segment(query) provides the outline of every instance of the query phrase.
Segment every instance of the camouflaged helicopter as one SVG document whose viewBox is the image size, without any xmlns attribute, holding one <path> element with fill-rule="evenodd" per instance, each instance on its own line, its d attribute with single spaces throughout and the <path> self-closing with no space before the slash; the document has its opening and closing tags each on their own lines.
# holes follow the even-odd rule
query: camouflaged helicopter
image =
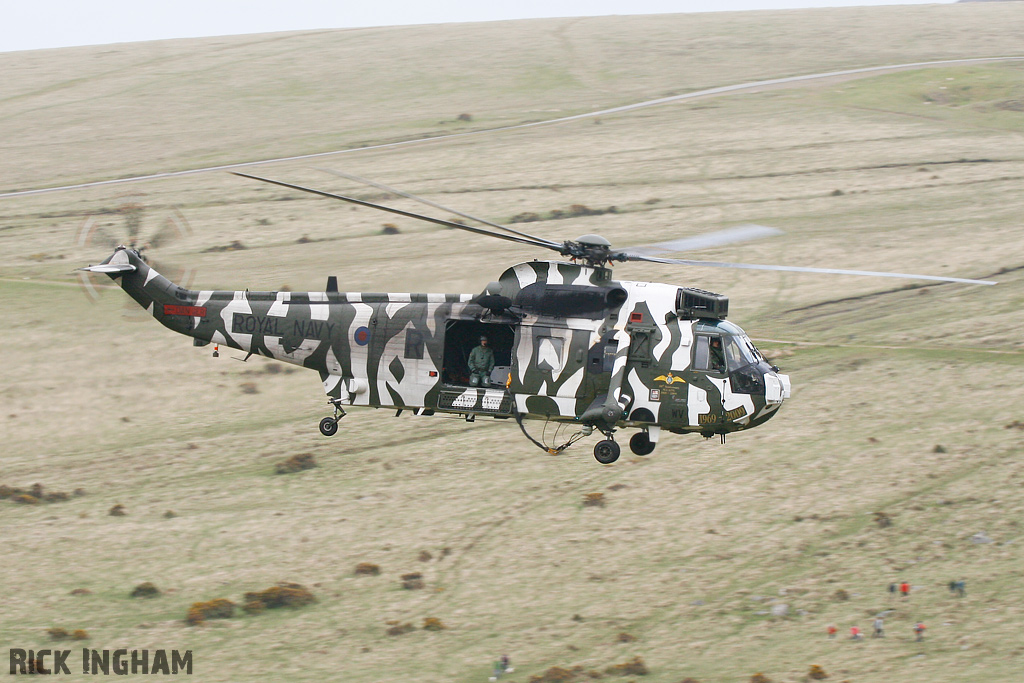
<svg viewBox="0 0 1024 683">
<path fill-rule="evenodd" d="M 689 287 L 614 279 L 610 264 L 632 261 L 767 270 L 900 277 L 975 284 L 996 284 L 990 281 L 894 273 L 684 260 L 657 256 L 767 236 L 780 231 L 762 226 L 748 226 L 642 247 L 617 249 L 597 234 L 559 243 L 464 214 L 377 183 L 337 173 L 486 224 L 502 233 L 417 214 L 323 191 L 241 173 L 237 175 L 479 234 L 554 251 L 569 260 L 524 262 L 507 269 L 480 294 L 382 293 L 339 292 L 333 276 L 323 292 L 195 291 L 181 287 L 157 273 L 135 248 L 120 246 L 101 264 L 81 269 L 108 275 L 163 326 L 193 338 L 195 346 L 226 346 L 318 371 L 334 414 L 319 421 L 324 436 L 335 435 L 346 407 L 388 408 L 417 415 L 456 414 L 471 422 L 478 416 L 515 420 L 528 440 L 554 454 L 596 431 L 605 437 L 593 448 L 596 459 L 604 465 L 618 460 L 620 447 L 613 437 L 619 429 L 637 429 L 628 442 L 633 454 L 652 454 L 663 430 L 714 437 L 757 427 L 772 418 L 792 392 L 789 377 L 767 362 L 741 328 L 727 320 L 728 300 L 725 296 Z M 487 337 L 496 360 L 480 386 L 471 386 L 468 359 L 481 337 Z M 527 433 L 524 420 L 538 420 L 576 428 L 563 443 L 546 444 Z"/>
</svg>

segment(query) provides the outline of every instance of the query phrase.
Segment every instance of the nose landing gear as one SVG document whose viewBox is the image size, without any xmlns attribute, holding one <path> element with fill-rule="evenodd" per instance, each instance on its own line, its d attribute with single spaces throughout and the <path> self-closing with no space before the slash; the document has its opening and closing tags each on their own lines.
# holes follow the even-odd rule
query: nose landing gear
<svg viewBox="0 0 1024 683">
<path fill-rule="evenodd" d="M 335 413 L 334 417 L 326 417 L 321 420 L 319 424 L 319 431 L 325 436 L 334 436 L 338 431 L 338 423 L 346 414 L 340 403 L 340 399 L 332 399 L 328 402 L 335 408 Z"/>
<path fill-rule="evenodd" d="M 597 443 L 594 448 L 594 455 L 598 462 L 602 464 L 609 464 L 614 462 L 619 458 L 620 452 L 620 446 L 613 440 L 610 437 Z"/>
</svg>

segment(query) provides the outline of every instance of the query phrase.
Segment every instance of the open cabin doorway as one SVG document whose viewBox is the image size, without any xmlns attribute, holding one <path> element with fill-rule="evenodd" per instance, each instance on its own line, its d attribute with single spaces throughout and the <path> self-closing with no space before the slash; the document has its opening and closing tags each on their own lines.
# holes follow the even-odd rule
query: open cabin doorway
<svg viewBox="0 0 1024 683">
<path fill-rule="evenodd" d="M 470 386 L 469 356 L 473 349 L 480 344 L 480 336 L 486 336 L 495 356 L 495 367 L 491 374 L 491 387 L 505 389 L 510 368 L 515 338 L 515 333 L 511 324 L 484 323 L 473 320 L 454 320 L 448 322 L 446 326 L 442 375 L 442 382 L 449 385 Z"/>
</svg>

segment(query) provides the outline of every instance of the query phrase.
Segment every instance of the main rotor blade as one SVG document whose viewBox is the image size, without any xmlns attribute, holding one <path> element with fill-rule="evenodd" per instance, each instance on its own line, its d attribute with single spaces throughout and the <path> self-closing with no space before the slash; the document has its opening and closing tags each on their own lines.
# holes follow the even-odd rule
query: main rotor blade
<svg viewBox="0 0 1024 683">
<path fill-rule="evenodd" d="M 664 242 L 628 247 L 614 251 L 613 254 L 621 254 L 643 256 L 653 256 L 661 254 L 703 249 L 784 234 L 781 230 L 771 227 L 753 224 L 746 224 L 730 228 Z"/>
<path fill-rule="evenodd" d="M 501 234 L 448 221 L 372 203 L 357 199 L 301 186 L 239 172 L 231 171 L 232 174 L 318 195 L 348 202 L 448 227 L 467 231 L 509 241 L 550 249 L 561 252 L 563 248 L 562 244 L 535 241 Z"/>
<path fill-rule="evenodd" d="M 513 229 L 451 208 L 432 201 L 372 180 L 349 174 L 329 168 L 321 167 L 321 170 L 352 181 L 362 183 L 390 193 L 416 201 L 435 208 L 440 209 L 471 220 L 532 240 L 549 244 L 553 247 L 561 248 L 563 244 Z"/>
<path fill-rule="evenodd" d="M 995 285 L 995 281 L 978 280 L 927 275 L 869 271 L 803 267 L 736 263 L 661 258 L 656 257 L 640 256 L 627 256 L 625 260 L 632 261 L 647 261 L 656 263 L 759 270 L 829 274 L 884 277 L 911 279 L 915 279 L 972 284 Z"/>
</svg>

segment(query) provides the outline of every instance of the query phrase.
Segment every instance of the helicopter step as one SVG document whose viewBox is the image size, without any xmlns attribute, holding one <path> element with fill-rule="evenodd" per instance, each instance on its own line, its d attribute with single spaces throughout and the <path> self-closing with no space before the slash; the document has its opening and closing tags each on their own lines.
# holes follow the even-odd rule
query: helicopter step
<svg viewBox="0 0 1024 683">
<path fill-rule="evenodd" d="M 446 411 L 457 412 L 468 412 L 500 416 L 512 416 L 512 398 L 509 392 L 503 388 L 480 388 L 448 385 L 441 389 L 438 401 L 438 408 Z"/>
<path fill-rule="evenodd" d="M 325 436 L 334 436 L 338 431 L 338 423 L 346 414 L 340 403 L 341 399 L 332 399 L 327 402 L 334 407 L 335 411 L 334 417 L 324 417 L 319 424 L 319 431 Z"/>
</svg>

